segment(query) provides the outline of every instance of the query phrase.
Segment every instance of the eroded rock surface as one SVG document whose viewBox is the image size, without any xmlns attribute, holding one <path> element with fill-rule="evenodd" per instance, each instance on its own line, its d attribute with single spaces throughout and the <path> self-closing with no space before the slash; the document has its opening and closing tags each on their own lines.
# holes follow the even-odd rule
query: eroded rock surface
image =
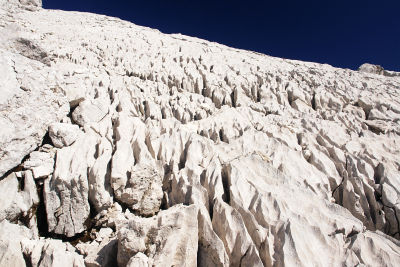
<svg viewBox="0 0 400 267">
<path fill-rule="evenodd" d="M 187 206 L 177 205 L 165 211 L 162 211 L 156 216 L 149 218 L 141 218 L 133 215 L 127 222 L 127 226 L 122 226 L 118 234 L 118 262 L 119 266 L 127 266 L 125 265 L 135 266 L 141 262 L 153 266 L 192 266 L 196 265 L 198 238 L 198 223 L 196 219 L 198 211 L 196 205 Z"/>
<path fill-rule="evenodd" d="M 328 65 L 275 58 L 177 34 L 169 35 L 114 18 L 92 14 L 41 9 L 41 1 L 0 1 L 0 186 L 0 265 L 13 266 L 311 266 L 397 266 L 400 261 L 400 74 L 366 63 L 357 71 L 334 68 Z"/>
<path fill-rule="evenodd" d="M 65 146 L 69 146 L 75 142 L 78 137 L 80 133 L 78 125 L 74 125 L 66 123 L 55 123 L 49 126 L 49 135 L 54 146 L 58 148 L 61 148 Z"/>
<path fill-rule="evenodd" d="M 37 193 L 36 186 L 31 171 L 25 172 L 18 178 L 14 172 L 2 180 L 0 182 L 0 193 L 2 197 L 0 200 L 0 222 L 6 219 L 9 221 L 17 221 L 18 217 L 25 216 L 30 216 L 33 214 L 29 214 L 34 205 L 37 205 L 39 201 L 39 197 Z M 23 183 L 23 187 L 20 186 L 20 183 Z"/>
</svg>

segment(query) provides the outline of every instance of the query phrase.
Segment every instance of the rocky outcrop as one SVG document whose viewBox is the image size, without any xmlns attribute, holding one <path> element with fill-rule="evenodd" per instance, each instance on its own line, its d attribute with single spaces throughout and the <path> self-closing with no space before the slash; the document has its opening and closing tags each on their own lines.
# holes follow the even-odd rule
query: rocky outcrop
<svg viewBox="0 0 400 267">
<path fill-rule="evenodd" d="M 42 239 L 38 240 L 23 240 L 21 243 L 22 250 L 24 254 L 25 260 L 26 265 L 31 266 L 39 267 L 40 266 L 50 266 L 54 267 L 59 266 L 66 266 L 81 267 L 85 266 L 82 256 L 77 253 L 75 248 L 68 243 L 64 243 L 60 240 Z"/>
<path fill-rule="evenodd" d="M 4 11 L 19 12 L 20 10 L 35 11 L 39 10 L 42 6 L 42 0 L 9 0 L 5 1 L 1 1 L 0 4 L 1 9 L 2 13 Z"/>
<path fill-rule="evenodd" d="M 42 266 L 68 266 L 81 267 L 85 266 L 83 261 L 83 257 L 77 253 L 72 245 L 63 242 L 59 240 L 47 239 L 41 238 L 39 239 L 26 227 L 8 223 L 7 221 L 0 222 L 0 262 L 1 266 L 33 266 L 37 267 Z"/>
<path fill-rule="evenodd" d="M 49 231 L 71 237 L 82 232 L 86 229 L 85 223 L 89 216 L 90 209 L 88 199 L 89 190 L 88 177 L 88 169 L 93 165 L 94 159 L 96 140 L 92 135 L 81 135 L 81 137 L 73 146 L 67 147 L 57 151 L 55 167 L 54 172 L 51 178 L 45 180 L 44 187 L 44 197 L 46 208 Z"/>
<path fill-rule="evenodd" d="M 391 77 L 392 76 L 400 76 L 400 73 L 391 71 L 385 71 L 383 67 L 379 65 L 375 65 L 367 63 L 364 64 L 363 64 L 359 67 L 358 71 L 368 73 L 382 75 Z"/>
<path fill-rule="evenodd" d="M 0 194 L 0 265 L 9 266 L 269 266 L 396 266 L 400 259 L 399 151 L 400 147 L 400 80 L 397 74 L 372 65 L 364 65 L 357 71 L 334 68 L 328 65 L 287 60 L 235 49 L 183 35 L 167 35 L 114 18 L 92 14 L 41 9 L 38 1 L 2 1 L 0 11 L 0 73 Z"/>
<path fill-rule="evenodd" d="M 136 266 L 141 263 L 150 266 L 192 266 L 196 265 L 198 238 L 198 224 L 196 219 L 198 211 L 195 205 L 187 206 L 177 205 L 165 211 L 161 211 L 158 215 L 151 218 L 141 218 L 133 215 L 127 222 L 126 226 L 122 226 L 118 234 L 118 266 Z"/>
<path fill-rule="evenodd" d="M 63 96 L 51 89 L 55 82 L 55 78 L 52 73 L 51 69 L 36 61 L 0 49 L 0 61 L 3 62 L 2 67 L 5 71 L 6 79 L 1 81 L 0 86 L 0 91 L 3 96 L 0 105 L 0 126 L 2 130 L 0 137 L 0 176 L 2 176 L 8 171 L 20 164 L 24 157 L 37 148 L 41 144 L 50 123 L 59 121 L 69 113 L 69 107 Z"/>
</svg>

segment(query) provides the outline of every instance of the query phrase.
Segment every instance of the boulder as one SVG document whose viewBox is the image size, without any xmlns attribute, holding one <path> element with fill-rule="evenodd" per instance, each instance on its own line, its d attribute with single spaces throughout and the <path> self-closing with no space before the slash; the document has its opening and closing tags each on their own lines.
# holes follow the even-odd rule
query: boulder
<svg viewBox="0 0 400 267">
<path fill-rule="evenodd" d="M 384 70 L 383 67 L 379 66 L 380 65 L 375 65 L 367 63 L 363 63 L 358 69 L 358 71 L 367 73 L 383 75 L 384 74 Z"/>
<path fill-rule="evenodd" d="M 98 122 L 106 116 L 108 112 L 109 108 L 109 100 L 102 98 L 101 99 L 87 100 L 82 101 L 75 109 L 72 114 L 73 121 L 79 125 L 84 126 L 88 124 Z"/>
<path fill-rule="evenodd" d="M 67 146 L 69 146 L 74 143 L 80 134 L 79 126 L 66 123 L 54 123 L 49 126 L 49 135 L 51 139 L 51 140 L 55 147 L 60 148 Z"/>
</svg>

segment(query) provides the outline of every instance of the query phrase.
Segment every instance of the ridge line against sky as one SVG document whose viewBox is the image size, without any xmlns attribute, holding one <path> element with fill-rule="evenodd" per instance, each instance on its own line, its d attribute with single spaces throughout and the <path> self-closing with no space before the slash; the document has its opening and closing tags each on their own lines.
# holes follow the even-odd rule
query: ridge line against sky
<svg viewBox="0 0 400 267">
<path fill-rule="evenodd" d="M 297 60 L 326 63 L 336 67 L 356 69 L 363 63 L 370 63 L 380 65 L 388 70 L 400 71 L 400 17 L 398 13 L 400 9 L 400 1 L 392 0 L 383 0 L 379 2 L 370 0 L 362 0 L 325 2 L 313 0 L 297 1 L 292 0 L 272 1 L 257 1 L 253 0 L 241 1 L 190 1 L 180 0 L 166 1 L 80 0 L 63 1 L 59 0 L 43 0 L 43 7 L 47 9 L 59 9 L 71 11 L 83 11 L 117 17 L 141 26 L 145 26 L 159 30 L 164 33 L 179 33 L 208 40 L 236 48 L 254 51 L 272 56 Z"/>
</svg>

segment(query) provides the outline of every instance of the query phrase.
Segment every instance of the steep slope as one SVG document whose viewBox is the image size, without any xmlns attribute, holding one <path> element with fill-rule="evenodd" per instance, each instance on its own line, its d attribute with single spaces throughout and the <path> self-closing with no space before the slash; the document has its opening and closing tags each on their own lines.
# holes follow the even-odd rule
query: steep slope
<svg viewBox="0 0 400 267">
<path fill-rule="evenodd" d="M 228 47 L 183 35 L 167 35 L 114 18 L 93 14 L 40 9 L 41 1 L 14 1 L 1 2 L 0 89 L 0 193 L 0 265 L 55 266 L 244 266 L 396 266 L 400 259 L 400 174 L 400 78 L 398 73 L 378 71 L 367 65 L 357 71 L 339 69 L 326 65 L 281 59 Z"/>
</svg>

